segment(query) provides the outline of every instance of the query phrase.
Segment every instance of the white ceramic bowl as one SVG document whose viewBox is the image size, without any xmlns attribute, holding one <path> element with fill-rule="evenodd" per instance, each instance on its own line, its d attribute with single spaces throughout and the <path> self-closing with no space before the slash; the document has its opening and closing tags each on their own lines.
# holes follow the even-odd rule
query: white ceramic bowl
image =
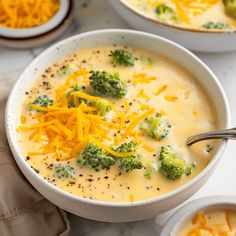
<svg viewBox="0 0 236 236">
<path fill-rule="evenodd" d="M 186 47 L 191 50 L 195 51 L 204 52 L 222 52 L 236 50 L 236 30 L 228 32 L 214 31 L 207 31 L 191 29 L 188 29 L 161 22 L 154 19 L 133 6 L 126 0 L 108 0 L 118 14 L 132 26 L 136 29 L 141 30 L 162 36 L 174 41 Z"/>
<path fill-rule="evenodd" d="M 186 222 L 191 221 L 191 220 L 198 211 L 203 210 L 218 210 L 223 209 L 232 210 L 236 211 L 236 197 L 230 196 L 225 196 L 222 195 L 218 196 L 213 196 L 201 198 L 192 202 L 190 202 L 178 210 L 169 220 L 164 227 L 160 235 L 161 236 L 176 236 L 180 235 L 178 233 L 185 224 Z"/>
<path fill-rule="evenodd" d="M 37 36 L 25 38 L 13 38 L 1 37 L 0 35 L 0 45 L 4 47 L 15 49 L 32 49 L 50 43 L 58 38 L 65 33 L 68 28 L 69 28 L 74 16 L 74 10 L 75 8 L 73 0 L 66 0 L 69 5 L 69 7 L 67 10 L 67 12 L 62 21 L 58 22 L 58 25 L 51 30 L 47 32 Z"/>
<path fill-rule="evenodd" d="M 46 33 L 52 30 L 56 27 L 63 21 L 67 14 L 69 9 L 70 3 L 70 1 L 66 0 L 59 0 L 60 4 L 60 9 L 56 13 L 49 21 L 42 25 L 36 27 L 30 28 L 17 29 L 13 29 L 5 27 L 0 27 L 0 37 L 4 37 L 12 39 L 17 39 L 28 38 L 38 36 Z"/>
<path fill-rule="evenodd" d="M 38 56 L 26 69 L 18 79 L 9 97 L 7 104 L 5 121 L 8 140 L 13 154 L 18 165 L 25 176 L 40 193 L 52 202 L 64 209 L 75 214 L 83 217 L 101 221 L 114 222 L 123 222 L 139 220 L 152 217 L 175 207 L 184 201 L 197 191 L 207 180 L 214 170 L 225 148 L 226 142 L 221 144 L 214 157 L 207 167 L 195 178 L 183 186 L 174 191 L 152 199 L 131 203 L 117 203 L 97 201 L 83 198 L 71 194 L 60 189 L 49 183 L 39 175 L 27 164 L 22 155 L 18 144 L 16 130 L 20 117 L 19 117 L 21 106 L 25 91 L 31 88 L 37 75 L 47 67 L 55 62 L 59 59 L 77 51 L 81 48 L 92 47 L 99 45 L 122 44 L 145 49 L 160 53 L 181 65 L 194 75 L 198 81 L 208 93 L 217 109 L 217 114 L 220 119 L 220 128 L 227 128 L 229 125 L 229 109 L 227 100 L 221 86 L 214 75 L 203 62 L 190 52 L 184 48 L 170 41 L 151 34 L 128 30 L 113 29 L 96 31 L 80 34 L 62 41 L 51 47 Z"/>
</svg>

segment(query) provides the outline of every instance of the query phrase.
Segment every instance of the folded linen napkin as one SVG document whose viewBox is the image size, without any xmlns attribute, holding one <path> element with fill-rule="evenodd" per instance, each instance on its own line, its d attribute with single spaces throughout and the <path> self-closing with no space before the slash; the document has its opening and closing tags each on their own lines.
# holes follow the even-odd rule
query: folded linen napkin
<svg viewBox="0 0 236 236">
<path fill-rule="evenodd" d="M 0 236 L 7 236 L 66 236 L 69 232 L 69 223 L 66 216 L 66 213 L 62 210 L 58 208 L 38 193 L 23 176 L 17 166 L 9 149 L 5 133 L 4 122 L 4 114 L 7 97 L 15 81 L 17 74 L 4 78 L 0 78 Z"/>
</svg>

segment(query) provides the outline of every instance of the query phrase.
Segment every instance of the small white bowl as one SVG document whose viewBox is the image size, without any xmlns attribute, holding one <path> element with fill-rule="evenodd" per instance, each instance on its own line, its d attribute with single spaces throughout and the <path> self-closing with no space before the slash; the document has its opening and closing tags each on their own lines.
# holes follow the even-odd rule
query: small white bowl
<svg viewBox="0 0 236 236">
<path fill-rule="evenodd" d="M 70 3 L 68 0 L 59 0 L 60 4 L 60 8 L 58 11 L 49 21 L 42 25 L 35 27 L 31 28 L 13 29 L 1 26 L 0 29 L 0 37 L 4 37 L 12 39 L 16 39 L 29 38 L 41 35 L 46 33 L 52 30 L 56 27 L 63 21 L 67 14 L 69 9 Z"/>
<path fill-rule="evenodd" d="M 9 39 L 11 38 L 0 37 L 0 45 L 7 48 L 16 49 L 32 49 L 38 47 L 40 47 L 53 41 L 60 37 L 65 31 L 69 28 L 74 16 L 74 7 L 73 2 L 72 0 L 68 0 L 70 6 L 68 10 L 67 14 L 63 20 L 55 28 L 44 34 L 38 36 L 27 38 Z"/>
<path fill-rule="evenodd" d="M 191 50 L 201 52 L 224 52 L 229 51 L 236 50 L 236 30 L 227 32 L 217 31 L 209 31 L 197 29 L 190 29 L 182 27 L 161 22 L 142 12 L 138 9 L 132 5 L 126 0 L 108 0 L 118 14 L 132 26 L 136 29 L 141 30 L 159 35 L 165 37 L 178 43 L 186 47 Z"/>
<path fill-rule="evenodd" d="M 25 160 L 20 150 L 18 142 L 16 130 L 19 123 L 19 117 L 22 101 L 25 97 L 25 91 L 29 90 L 37 78 L 37 75 L 43 71 L 49 66 L 56 62 L 60 59 L 78 51 L 79 49 L 105 45 L 120 44 L 145 49 L 153 52 L 157 52 L 174 61 L 190 72 L 208 93 L 208 94 L 216 108 L 217 116 L 220 117 L 219 124 L 219 128 L 223 129 L 229 127 L 229 106 L 226 97 L 222 88 L 216 77 L 206 65 L 193 54 L 184 48 L 168 40 L 148 33 L 119 29 L 109 29 L 89 32 L 74 36 L 64 40 L 52 46 L 37 57 L 26 69 L 19 78 L 11 92 L 6 107 L 5 124 L 7 135 L 11 150 L 18 165 L 23 173 L 33 186 L 45 197 L 58 206 L 76 215 L 100 221 L 115 222 L 123 222 L 134 221 L 152 217 L 156 215 L 167 211 L 179 205 L 192 195 L 206 182 L 213 172 L 226 146 L 226 141 L 222 142 L 208 166 L 197 176 L 186 184 L 173 191 L 161 196 L 150 199 L 132 203 L 128 202 L 124 203 L 99 201 L 84 198 L 71 194 L 60 189 L 46 181 L 31 168 Z"/>
<path fill-rule="evenodd" d="M 178 210 L 168 221 L 161 232 L 160 236 L 178 236 L 178 234 L 186 222 L 191 221 L 191 220 L 198 211 L 203 210 L 203 211 L 208 210 L 214 210 L 225 209 L 232 210 L 236 211 L 236 197 L 219 195 L 220 196 L 213 196 L 201 198 L 197 200 L 188 203 Z"/>
</svg>

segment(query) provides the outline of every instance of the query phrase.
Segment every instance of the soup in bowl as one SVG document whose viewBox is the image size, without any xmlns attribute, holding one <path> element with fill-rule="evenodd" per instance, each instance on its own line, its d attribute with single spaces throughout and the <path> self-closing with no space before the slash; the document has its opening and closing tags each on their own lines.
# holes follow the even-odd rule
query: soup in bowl
<svg viewBox="0 0 236 236">
<path fill-rule="evenodd" d="M 135 28 L 162 36 L 172 40 L 194 51 L 205 52 L 221 52 L 235 50 L 236 48 L 234 43 L 236 38 L 235 30 L 236 28 L 236 0 L 203 0 L 205 1 L 197 0 L 193 1 L 179 0 L 165 0 L 161 1 L 151 0 L 121 0 L 115 1 L 109 0 L 110 4 L 114 7 L 114 10 L 130 24 Z"/>
<path fill-rule="evenodd" d="M 168 24 L 185 28 L 190 29 L 202 30 L 209 31 L 234 31 L 236 28 L 236 1 L 228 0 L 210 0 L 198 1 L 200 0 L 193 1 L 179 0 L 181 1 L 171 0 L 160 1 L 152 0 L 125 0 L 130 4 L 145 14 L 158 21 Z"/>
<path fill-rule="evenodd" d="M 146 218 L 165 211 L 177 205 L 192 194 L 206 181 L 219 159 L 225 144 L 212 141 L 205 141 L 190 147 L 186 147 L 186 139 L 194 134 L 228 127 L 228 106 L 223 92 L 215 77 L 203 63 L 189 52 L 175 44 L 149 34 L 123 30 L 105 30 L 84 34 L 67 39 L 49 49 L 38 57 L 22 75 L 16 84 L 9 98 L 6 115 L 6 125 L 9 142 L 17 162 L 28 179 L 43 195 L 56 204 L 72 213 L 97 220 L 122 222 Z"/>
</svg>

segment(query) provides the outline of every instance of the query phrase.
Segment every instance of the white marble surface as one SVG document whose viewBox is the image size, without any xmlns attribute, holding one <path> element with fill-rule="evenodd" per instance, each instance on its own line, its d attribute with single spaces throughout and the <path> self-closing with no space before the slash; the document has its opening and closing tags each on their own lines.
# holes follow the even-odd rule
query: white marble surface
<svg viewBox="0 0 236 236">
<path fill-rule="evenodd" d="M 159 235 L 161 227 L 173 212 L 174 210 L 170 212 L 152 219 L 133 223 L 114 224 L 97 222 L 80 218 L 80 217 L 69 215 L 72 227 L 71 236 L 144 236 L 142 235 L 149 236 Z M 77 20 L 66 35 L 63 37 L 86 31 L 104 28 L 129 28 L 129 26 L 122 20 L 116 14 L 109 6 L 106 0 L 76 0 L 80 6 L 84 3 L 88 4 L 87 8 L 80 7 L 77 11 Z M 221 161 L 213 175 L 204 187 L 193 196 L 190 200 L 205 196 L 217 194 L 223 194 L 236 195 L 236 177 L 234 176 L 236 164 L 236 146 L 234 142 L 229 142 L 229 143 Z M 228 97 L 231 109 L 232 126 L 236 126 L 236 52 L 231 53 L 215 54 L 197 54 L 216 74 L 224 89 Z M 37 54 L 41 52 L 43 48 L 36 49 L 34 50 L 16 51 L 0 48 L 0 78 L 13 73 L 16 71 L 22 71 Z"/>
</svg>

